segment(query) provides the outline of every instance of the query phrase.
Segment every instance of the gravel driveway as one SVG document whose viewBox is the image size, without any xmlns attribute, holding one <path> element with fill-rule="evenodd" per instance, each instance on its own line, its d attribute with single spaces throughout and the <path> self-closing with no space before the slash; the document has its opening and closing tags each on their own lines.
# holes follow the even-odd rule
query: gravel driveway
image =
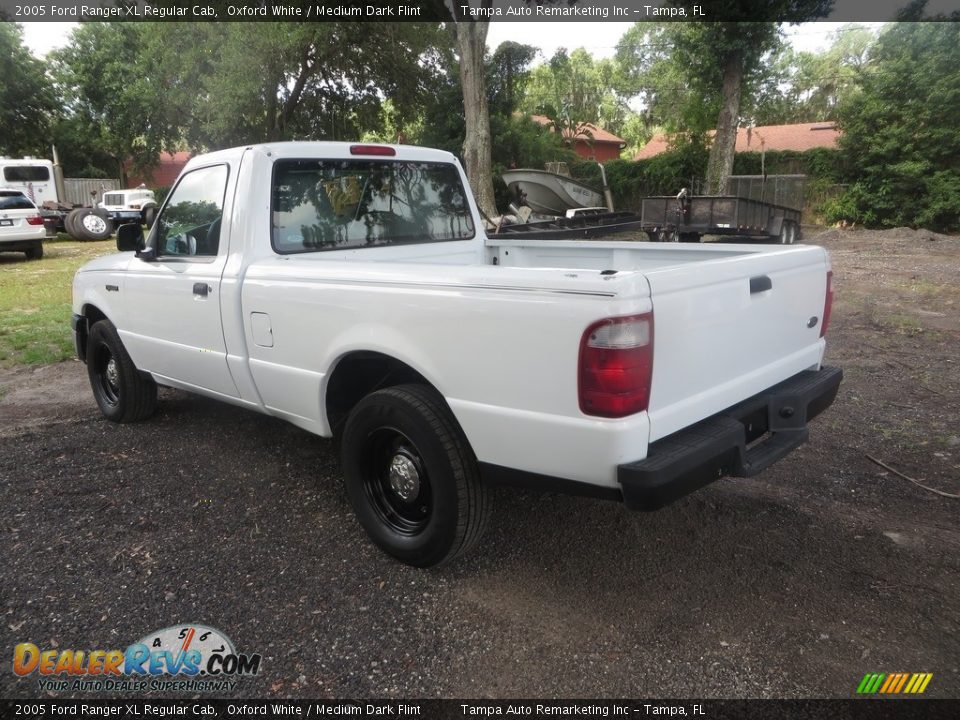
<svg viewBox="0 0 960 720">
<path fill-rule="evenodd" d="M 0 570 L 1 646 L 9 658 L 17 642 L 64 648 L 121 648 L 156 629 L 192 620 L 224 630 L 240 651 L 263 654 L 262 672 L 232 693 L 239 697 L 850 697 L 866 672 L 933 672 L 927 697 L 960 697 L 960 501 L 925 490 L 872 462 L 871 457 L 942 492 L 960 493 L 960 290 L 956 283 L 960 242 L 954 239 L 831 231 L 819 238 L 833 251 L 837 296 L 828 361 L 844 366 L 847 377 L 836 404 L 812 425 L 811 442 L 755 479 L 724 480 L 655 514 L 631 514 L 615 503 L 502 489 L 495 491 L 495 513 L 485 540 L 473 555 L 447 568 L 420 572 L 392 561 L 368 544 L 346 501 L 333 445 L 282 422 L 176 391 L 163 390 L 158 415 L 144 423 L 119 427 L 100 419 L 79 361 L 0 372 L 0 538 L 5 549 Z M 1 675 L 3 697 L 37 696 L 36 678 L 17 679 L 7 664 Z"/>
</svg>

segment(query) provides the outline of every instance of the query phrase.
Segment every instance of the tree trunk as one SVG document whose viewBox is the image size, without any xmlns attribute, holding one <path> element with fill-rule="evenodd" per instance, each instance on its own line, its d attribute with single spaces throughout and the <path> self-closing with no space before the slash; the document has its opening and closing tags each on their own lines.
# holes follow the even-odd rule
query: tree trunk
<svg viewBox="0 0 960 720">
<path fill-rule="evenodd" d="M 463 152 L 466 173 L 479 208 L 489 217 L 496 215 L 492 177 L 491 142 L 488 102 L 484 70 L 484 61 L 489 21 L 473 21 L 461 20 L 456 23 L 456 31 L 460 60 L 460 71 L 465 119 L 465 137 Z"/>
<path fill-rule="evenodd" d="M 716 132 L 710 153 L 707 171 L 707 195 L 724 195 L 727 190 L 728 179 L 733 170 L 733 166 L 738 125 L 740 100 L 744 69 L 743 50 L 734 50 L 727 56 L 724 66 L 721 107 L 716 127 Z"/>
</svg>

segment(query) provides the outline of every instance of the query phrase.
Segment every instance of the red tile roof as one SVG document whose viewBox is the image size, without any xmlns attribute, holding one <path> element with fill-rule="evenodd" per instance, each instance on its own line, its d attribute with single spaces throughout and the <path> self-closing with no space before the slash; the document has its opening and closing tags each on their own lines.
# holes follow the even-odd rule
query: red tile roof
<svg viewBox="0 0 960 720">
<path fill-rule="evenodd" d="M 586 142 L 601 143 L 614 143 L 621 147 L 625 146 L 626 142 L 622 139 L 607 131 L 591 123 L 585 123 L 580 126 L 590 133 L 582 131 L 577 134 L 575 139 Z M 531 115 L 529 119 L 543 126 L 552 126 L 553 122 L 545 116 L 539 115 Z M 565 136 L 569 135 L 571 131 L 565 131 Z"/>
<path fill-rule="evenodd" d="M 131 188 L 143 183 L 152 188 L 173 186 L 180 172 L 192 156 L 192 152 L 177 152 L 175 153 L 161 153 L 158 165 L 153 168 L 150 172 L 142 174 L 128 170 L 128 183 Z"/>
<path fill-rule="evenodd" d="M 833 122 L 820 122 L 783 125 L 759 126 L 751 128 L 738 128 L 735 152 L 759 152 L 763 149 L 769 151 L 785 150 L 802 151 L 818 148 L 836 148 L 840 132 Z M 667 151 L 670 139 L 665 135 L 656 135 L 635 155 L 634 160 L 646 159 Z M 710 131 L 711 137 L 714 131 Z"/>
</svg>

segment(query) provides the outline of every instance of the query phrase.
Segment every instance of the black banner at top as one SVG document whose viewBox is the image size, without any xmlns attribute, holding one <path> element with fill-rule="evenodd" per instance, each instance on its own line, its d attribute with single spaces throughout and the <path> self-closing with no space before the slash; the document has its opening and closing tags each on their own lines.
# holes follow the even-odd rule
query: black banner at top
<svg viewBox="0 0 960 720">
<path fill-rule="evenodd" d="M 195 22 L 278 21 L 299 22 L 322 21 L 367 21 L 424 22 L 484 20 L 495 22 L 582 22 L 769 21 L 793 22 L 814 20 L 840 22 L 896 20 L 911 3 L 907 0 L 820 0 L 818 17 L 810 17 L 811 2 L 799 0 L 772 0 L 744 10 L 744 4 L 717 0 L 504 0 L 294 0 L 51 0 L 0 0 L 0 15 L 4 20 L 18 22 L 65 22 L 91 21 L 134 22 L 167 21 Z M 960 0 L 927 0 L 921 19 L 960 20 Z"/>
</svg>

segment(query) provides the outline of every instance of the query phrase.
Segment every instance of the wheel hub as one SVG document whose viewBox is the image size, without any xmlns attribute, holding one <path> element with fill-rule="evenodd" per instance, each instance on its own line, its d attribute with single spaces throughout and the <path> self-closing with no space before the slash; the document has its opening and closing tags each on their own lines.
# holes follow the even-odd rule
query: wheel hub
<svg viewBox="0 0 960 720">
<path fill-rule="evenodd" d="M 116 361 L 115 359 L 111 357 L 106 366 L 105 371 L 105 376 L 108 382 L 113 388 L 117 388 L 119 385 L 119 374 Z"/>
<path fill-rule="evenodd" d="M 105 231 L 106 227 L 106 223 L 101 217 L 94 215 L 87 215 L 82 220 L 84 227 L 89 231 L 96 233 L 101 233 Z"/>
<path fill-rule="evenodd" d="M 416 498 L 420 490 L 420 476 L 414 461 L 403 453 L 397 453 L 390 461 L 388 478 L 391 490 L 405 502 L 409 502 Z"/>
</svg>

